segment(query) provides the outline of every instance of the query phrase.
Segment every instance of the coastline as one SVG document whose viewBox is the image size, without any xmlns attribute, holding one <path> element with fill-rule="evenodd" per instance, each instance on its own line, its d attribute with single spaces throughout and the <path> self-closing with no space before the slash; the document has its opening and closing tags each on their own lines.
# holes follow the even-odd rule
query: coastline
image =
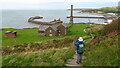
<svg viewBox="0 0 120 68">
<path fill-rule="evenodd" d="M 1 29 L 29 29 L 40 28 L 38 27 L 30 27 L 18 28 L 11 28 L 7 27 L 5 28 L 0 28 Z"/>
<path fill-rule="evenodd" d="M 27 18 L 26 21 L 23 20 L 24 23 L 25 23 L 25 26 L 20 26 L 20 27 L 18 26 L 18 27 L 12 27 L 12 26 L 9 27 L 9 26 L 8 27 L 2 27 L 0 29 L 4 29 L 4 28 L 14 28 L 14 29 L 38 28 L 40 26 L 33 23 L 29 23 L 29 22 L 27 22 Z M 115 15 L 111 15 L 111 14 L 101 14 L 101 13 L 87 13 L 87 14 L 100 15 L 104 16 L 105 15 L 105 16 L 115 16 Z M 106 23 L 104 23 L 105 21 L 103 22 L 103 21 L 97 21 L 97 20 L 93 20 L 91 19 L 91 22 L 90 23 L 92 22 L 92 23 L 95 23 L 95 24 L 106 24 Z M 78 19 L 77 20 L 75 19 L 76 21 L 78 21 L 78 22 L 75 22 L 75 25 L 76 23 L 79 23 L 79 24 L 81 23 L 81 24 L 83 23 L 84 24 L 84 23 L 88 23 L 88 22 L 84 22 L 84 21 L 87 21 L 87 19 L 86 20 L 83 19 L 83 21 L 82 20 L 79 21 Z M 40 21 L 44 21 L 46 18 L 48 18 L 48 16 L 47 17 L 45 16 L 45 19 Z M 64 18 L 64 20 L 67 20 L 67 18 Z M 65 23 L 68 23 L 68 22 L 64 21 Z M 18 22 L 21 22 L 21 21 L 18 21 Z M 82 21 L 80 22 L 80 21 Z M 19 23 L 18 24 L 19 25 Z M 29 25 L 27 26 L 27 25 Z M 32 25 L 34 25 L 32 26 Z M 79 13 L 78 13 L 79 14 Z M 85 14 L 85 13 L 84 14 Z M 29 18 L 29 17 L 28 17 Z M 24 18 L 25 19 L 25 18 Z M 63 19 L 62 19 L 63 20 Z M 47 20 L 46 20 L 47 21 Z M 68 20 L 69 21 L 69 20 Z M 13 21 L 14 22 L 14 21 Z M 95 21 L 95 22 L 94 21 Z M 3 22 L 4 23 L 4 22 Z M 6 22 L 7 23 L 7 22 Z M 27 23 L 27 24 L 26 23 Z M 4 25 L 4 24 L 3 24 Z M 24 25 L 24 24 L 23 24 Z M 13 25 L 14 26 L 14 25 Z"/>
<path fill-rule="evenodd" d="M 3 14 L 2 27 L 3 28 L 17 28 L 15 29 L 29 28 L 30 26 L 30 28 L 35 26 L 39 27 L 39 25 L 33 23 L 29 23 L 28 20 L 30 17 L 37 16 L 42 16 L 45 18 L 37 20 L 38 21 L 42 21 L 49 22 L 54 20 L 55 19 L 59 19 L 59 18 L 65 23 L 69 23 L 69 19 L 65 18 L 70 14 L 69 11 L 63 10 L 58 10 L 60 11 L 56 10 L 51 10 L 47 11 L 49 10 L 44 10 L 40 11 L 36 10 L 30 11 L 28 13 L 28 10 L 24 10 L 18 11 L 20 10 L 14 11 L 15 10 L 11 11 L 13 10 L 9 11 L 5 11 L 1 14 Z M 87 19 L 75 19 L 74 21 L 75 23 L 80 22 L 86 22 L 89 20 Z M 105 21 L 100 21 L 93 19 L 91 19 L 91 22 L 102 23 Z M 79 14 L 76 12 L 75 11 L 75 15 L 79 15 L 88 16 L 91 14 Z M 93 14 L 92 16 L 94 16 Z M 96 14 L 95 16 L 97 16 Z"/>
<path fill-rule="evenodd" d="M 8 28 L 0 28 L 0 30 L 5 29 L 29 29 L 40 28 L 38 27 L 30 27 L 18 28 L 12 28 L 6 27 Z M 84 23 L 86 22 L 81 22 L 79 23 L 73 23 L 76 24 L 99 24 L 100 25 L 104 24 L 106 23 L 102 23 L 100 24 L 100 23 L 88 22 Z M 71 23 L 65 23 L 69 25 Z"/>
</svg>

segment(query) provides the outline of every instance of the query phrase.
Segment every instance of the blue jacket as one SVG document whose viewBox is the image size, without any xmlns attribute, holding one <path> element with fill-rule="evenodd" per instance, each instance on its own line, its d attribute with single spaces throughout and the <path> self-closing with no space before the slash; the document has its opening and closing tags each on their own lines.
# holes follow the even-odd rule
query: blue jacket
<svg viewBox="0 0 120 68">
<path fill-rule="evenodd" d="M 76 40 L 74 43 L 74 44 L 77 48 L 76 49 L 77 54 L 82 54 L 83 52 L 82 53 L 78 52 L 79 48 L 79 45 L 82 44 L 85 46 L 84 42 L 82 41 Z"/>
</svg>

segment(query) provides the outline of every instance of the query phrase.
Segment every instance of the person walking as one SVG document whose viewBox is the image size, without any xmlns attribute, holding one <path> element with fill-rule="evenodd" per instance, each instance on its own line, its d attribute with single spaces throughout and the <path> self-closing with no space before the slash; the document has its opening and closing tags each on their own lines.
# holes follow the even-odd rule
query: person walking
<svg viewBox="0 0 120 68">
<path fill-rule="evenodd" d="M 77 58 L 76 64 L 77 63 L 78 64 L 82 63 L 82 55 L 84 51 L 84 47 L 85 45 L 83 41 L 83 38 L 82 37 L 78 37 L 80 38 L 74 42 L 75 47 L 76 45 Z"/>
</svg>

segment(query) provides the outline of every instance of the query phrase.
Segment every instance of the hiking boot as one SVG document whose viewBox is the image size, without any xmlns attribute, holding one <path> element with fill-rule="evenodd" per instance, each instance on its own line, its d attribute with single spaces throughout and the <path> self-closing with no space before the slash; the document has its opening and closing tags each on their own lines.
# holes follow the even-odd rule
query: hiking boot
<svg viewBox="0 0 120 68">
<path fill-rule="evenodd" d="M 80 63 L 76 61 L 77 64 L 81 64 Z"/>
</svg>

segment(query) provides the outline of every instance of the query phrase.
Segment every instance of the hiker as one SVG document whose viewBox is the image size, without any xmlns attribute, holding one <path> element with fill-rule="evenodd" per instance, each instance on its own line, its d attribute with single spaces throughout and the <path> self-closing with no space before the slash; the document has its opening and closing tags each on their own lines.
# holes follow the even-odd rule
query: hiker
<svg viewBox="0 0 120 68">
<path fill-rule="evenodd" d="M 85 45 L 83 41 L 83 38 L 82 37 L 78 37 L 80 38 L 74 42 L 74 44 L 77 48 L 76 47 L 77 57 L 77 61 L 76 62 L 77 64 L 82 63 L 82 55 L 84 51 L 84 47 Z"/>
</svg>

